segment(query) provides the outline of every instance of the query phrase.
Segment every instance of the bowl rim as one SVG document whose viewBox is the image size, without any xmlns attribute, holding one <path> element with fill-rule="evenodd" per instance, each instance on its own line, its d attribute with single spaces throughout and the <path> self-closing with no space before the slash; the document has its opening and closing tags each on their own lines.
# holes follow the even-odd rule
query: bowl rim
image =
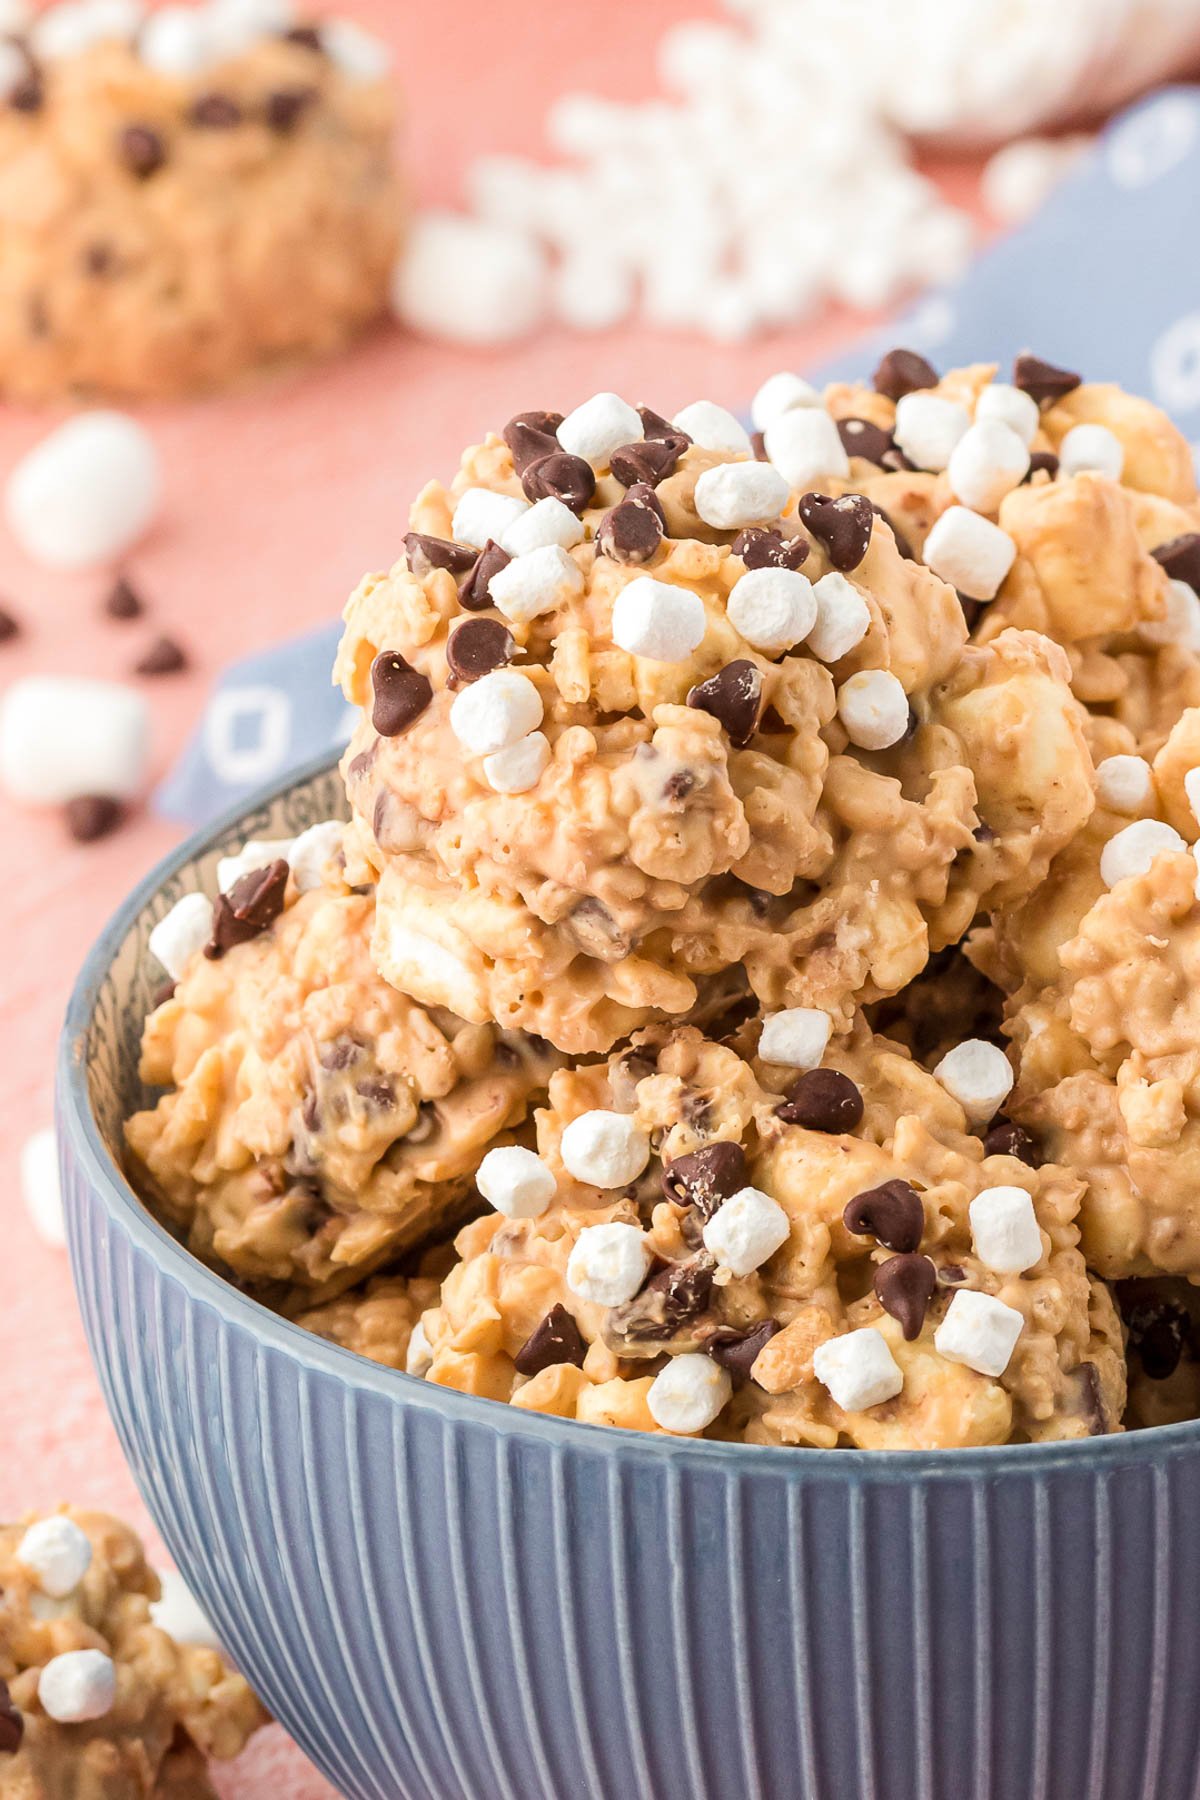
<svg viewBox="0 0 1200 1800">
<path fill-rule="evenodd" d="M 199 1260 L 162 1225 L 141 1200 L 107 1146 L 89 1099 L 86 1050 L 98 995 L 126 936 L 155 893 L 246 816 L 334 769 L 341 756 L 327 751 L 298 765 L 231 806 L 188 835 L 138 882 L 100 932 L 74 984 L 59 1044 L 56 1087 L 59 1158 L 65 1174 L 69 1152 L 108 1214 L 162 1273 L 186 1289 L 190 1298 L 255 1336 L 263 1348 L 317 1370 L 345 1385 L 495 1434 L 526 1438 L 543 1447 L 691 1466 L 728 1472 L 732 1463 L 745 1476 L 860 1483 L 999 1477 L 1055 1468 L 1104 1471 L 1194 1451 L 1200 1444 L 1200 1420 L 1062 1442 L 908 1450 L 763 1446 L 631 1431 L 530 1412 L 391 1370 L 280 1317 Z M 78 1280 L 74 1237 L 70 1237 L 72 1274 Z M 70 1212 L 72 1184 L 64 1179 L 64 1197 Z"/>
</svg>

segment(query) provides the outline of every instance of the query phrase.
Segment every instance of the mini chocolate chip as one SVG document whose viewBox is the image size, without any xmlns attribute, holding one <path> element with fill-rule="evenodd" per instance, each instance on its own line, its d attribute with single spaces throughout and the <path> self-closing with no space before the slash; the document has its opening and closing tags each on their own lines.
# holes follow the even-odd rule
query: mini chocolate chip
<svg viewBox="0 0 1200 1800">
<path fill-rule="evenodd" d="M 118 147 L 122 160 L 131 173 L 140 180 L 147 180 L 160 170 L 166 161 L 166 146 L 160 134 L 149 126 L 135 124 L 123 128 L 118 140 Z"/>
<path fill-rule="evenodd" d="M 297 126 L 303 114 L 317 99 L 316 89 L 309 87 L 276 90 L 267 96 L 265 104 L 265 118 L 270 129 L 281 135 L 290 134 Z"/>
<path fill-rule="evenodd" d="M 504 666 L 511 661 L 516 649 L 514 637 L 500 620 L 476 618 L 461 623 L 451 634 L 447 646 L 447 662 L 452 675 L 460 683 L 474 682 L 493 670 Z"/>
<path fill-rule="evenodd" d="M 631 947 L 629 938 L 624 934 L 602 902 L 594 896 L 585 896 L 572 911 L 565 922 L 567 929 L 583 953 L 597 960 L 608 963 L 621 961 L 627 956 Z"/>
<path fill-rule="evenodd" d="M 117 578 L 104 603 L 104 612 L 110 618 L 124 621 L 142 617 L 145 611 L 145 606 L 139 594 L 126 577 L 122 576 Z"/>
<path fill-rule="evenodd" d="M 378 752 L 378 744 L 374 741 L 368 749 L 355 755 L 351 760 L 347 769 L 347 777 L 355 779 L 367 775 L 373 766 Z"/>
<path fill-rule="evenodd" d="M 520 414 L 511 419 L 503 429 L 502 436 L 511 453 L 516 474 L 521 476 L 536 463 L 560 451 L 555 429 L 540 421 L 548 419 L 549 415 L 539 414 Z"/>
<path fill-rule="evenodd" d="M 449 540 L 410 531 L 403 540 L 409 571 L 419 578 L 424 578 L 434 569 L 446 569 L 456 576 L 463 575 L 474 567 L 477 557 L 476 550 Z"/>
<path fill-rule="evenodd" d="M 490 580 L 511 562 L 512 557 L 494 541 L 489 539 L 483 550 L 478 554 L 458 588 L 459 605 L 465 610 L 473 612 L 486 610 L 493 605 L 489 591 Z"/>
<path fill-rule="evenodd" d="M 355 1084 L 355 1093 L 377 1111 L 386 1111 L 395 1105 L 395 1089 L 392 1082 L 384 1076 L 377 1076 L 362 1079 Z"/>
<path fill-rule="evenodd" d="M 943 1264 L 937 1270 L 937 1279 L 940 1286 L 955 1286 L 964 1282 L 967 1278 L 966 1270 L 961 1266 L 953 1264 Z"/>
<path fill-rule="evenodd" d="M 35 114 L 42 109 L 45 97 L 44 87 L 40 72 L 32 70 L 9 91 L 8 104 L 13 110 L 28 115 Z"/>
<path fill-rule="evenodd" d="M 808 540 L 801 535 L 785 540 L 780 532 L 763 527 L 752 526 L 741 530 L 732 541 L 731 552 L 742 559 L 748 569 L 775 567 L 798 570 L 811 552 Z"/>
<path fill-rule="evenodd" d="M 372 724 L 381 737 L 395 737 L 412 724 L 428 707 L 433 697 L 432 685 L 425 675 L 411 667 L 398 652 L 384 651 L 376 656 L 370 670 L 374 697 L 372 712 Z"/>
<path fill-rule="evenodd" d="M 176 981 L 168 979 L 157 986 L 153 991 L 150 1004 L 151 1010 L 155 1011 L 174 997 L 178 985 Z"/>
<path fill-rule="evenodd" d="M 146 677 L 155 677 L 180 672 L 187 668 L 189 660 L 185 651 L 174 639 L 164 635 L 153 642 L 134 666 L 134 673 Z"/>
<path fill-rule="evenodd" d="M 545 498 L 556 498 L 579 515 L 590 504 L 595 491 L 596 479 L 590 464 L 582 458 L 560 450 L 556 450 L 528 466 L 522 478 L 522 487 L 527 498 L 533 502 Z"/>
<path fill-rule="evenodd" d="M 889 514 L 875 502 L 868 500 L 872 513 L 887 524 L 893 535 L 898 553 L 905 559 L 912 561 L 917 560 L 907 538 Z"/>
<path fill-rule="evenodd" d="M 873 1236 L 887 1249 L 902 1253 L 915 1251 L 920 1244 L 924 1228 L 924 1211 L 919 1195 L 909 1183 L 901 1179 L 893 1179 L 857 1195 L 848 1202 L 843 1212 L 843 1222 L 847 1230 L 856 1235 Z"/>
<path fill-rule="evenodd" d="M 705 1253 L 685 1261 L 669 1263 L 648 1281 L 639 1298 L 653 1297 L 661 1316 L 657 1329 L 643 1327 L 638 1334 L 644 1337 L 667 1337 L 706 1310 L 711 1299 L 716 1263 Z"/>
<path fill-rule="evenodd" d="M 93 277 L 104 277 L 112 271 L 115 263 L 114 253 L 111 246 L 104 242 L 96 242 L 86 248 L 83 255 L 83 265 L 85 273 Z"/>
<path fill-rule="evenodd" d="M 1180 580 L 1200 592 L 1200 533 L 1188 533 L 1176 537 L 1160 545 L 1151 553 L 1170 579 Z"/>
<path fill-rule="evenodd" d="M 745 659 L 737 659 L 727 665 L 710 678 L 692 688 L 687 695 L 687 705 L 715 717 L 727 733 L 733 746 L 741 749 L 749 743 L 755 731 L 762 694 L 762 674 L 754 663 Z"/>
<path fill-rule="evenodd" d="M 212 936 L 203 953 L 211 960 L 219 960 L 227 951 L 256 937 L 271 926 L 283 910 L 290 871 L 286 859 L 278 859 L 265 867 L 252 871 L 240 878 L 228 892 L 220 895 L 215 904 Z"/>
<path fill-rule="evenodd" d="M 663 796 L 666 801 L 681 802 L 691 794 L 696 784 L 696 778 L 693 772 L 686 769 L 674 771 L 668 778 L 663 787 Z"/>
<path fill-rule="evenodd" d="M 124 815 L 124 810 L 120 802 L 106 795 L 85 795 L 76 797 L 67 802 L 64 810 L 68 830 L 72 838 L 81 843 L 92 842 L 109 834 L 119 825 Z"/>
<path fill-rule="evenodd" d="M 15 1754 L 20 1748 L 24 1733 L 24 1721 L 22 1716 L 13 1704 L 7 1683 L 0 1678 L 0 1754 Z"/>
<path fill-rule="evenodd" d="M 197 96 L 190 109 L 189 120 L 193 127 L 200 129 L 223 130 L 236 128 L 242 123 L 244 115 L 241 107 L 233 97 L 217 90 Z"/>
<path fill-rule="evenodd" d="M 935 387 L 938 382 L 937 371 L 926 359 L 913 350 L 895 347 L 883 357 L 873 375 L 873 385 L 876 391 L 895 401 L 914 391 Z"/>
<path fill-rule="evenodd" d="M 1110 1428 L 1098 1367 L 1093 1361 L 1084 1361 L 1071 1373 L 1082 1389 L 1081 1408 L 1089 1424 L 1089 1435 L 1106 1435 Z"/>
<path fill-rule="evenodd" d="M 798 504 L 798 513 L 803 524 L 822 547 L 836 571 L 848 572 L 859 566 L 868 551 L 873 527 L 874 512 L 869 501 L 861 495 L 849 494 L 836 499 L 815 492 L 803 495 Z"/>
<path fill-rule="evenodd" d="M 901 1324 L 904 1339 L 914 1341 L 921 1333 L 929 1301 L 937 1285 L 937 1270 L 927 1256 L 907 1253 L 894 1256 L 878 1267 L 874 1277 L 874 1291 L 884 1309 Z"/>
<path fill-rule="evenodd" d="M 1082 378 L 1079 374 L 1059 367 L 1041 359 L 1028 352 L 1023 352 L 1015 358 L 1013 366 L 1013 385 L 1029 394 L 1040 405 L 1059 399 L 1080 386 Z"/>
<path fill-rule="evenodd" d="M 1042 1160 L 1035 1139 L 1020 1125 L 1000 1116 L 993 1121 L 984 1138 L 985 1156 L 1004 1155 L 1014 1157 L 1034 1168 L 1040 1167 Z"/>
<path fill-rule="evenodd" d="M 731 1327 L 721 1327 L 703 1346 L 713 1360 L 737 1377 L 750 1379 L 753 1364 L 764 1347 L 782 1328 L 776 1320 L 769 1319 L 743 1332 L 738 1331 Z"/>
<path fill-rule="evenodd" d="M 681 1205 L 691 1205 L 706 1221 L 717 1211 L 722 1201 L 730 1197 L 746 1185 L 747 1173 L 745 1152 L 740 1145 L 729 1141 L 720 1141 L 673 1160 L 663 1168 L 662 1185 L 667 1198 Z"/>
<path fill-rule="evenodd" d="M 644 438 L 648 440 L 682 437 L 689 446 L 693 441 L 687 433 L 649 407 L 639 406 L 637 410 L 643 426 Z"/>
<path fill-rule="evenodd" d="M 985 820 L 972 829 L 972 838 L 978 845 L 985 846 L 996 841 L 997 833 Z"/>
<path fill-rule="evenodd" d="M 1022 482 L 1027 484 L 1037 472 L 1045 471 L 1052 480 L 1057 476 L 1059 468 L 1059 459 L 1057 455 L 1051 452 L 1036 451 L 1031 454 L 1029 467 Z"/>
<path fill-rule="evenodd" d="M 573 1316 L 563 1305 L 557 1303 L 542 1320 L 514 1357 L 515 1367 L 520 1374 L 531 1377 L 554 1365 L 565 1364 L 582 1367 L 587 1349 L 586 1343 Z"/>
<path fill-rule="evenodd" d="M 21 634 L 21 626 L 14 614 L 5 607 L 0 606 L 0 643 L 10 642 Z"/>
<path fill-rule="evenodd" d="M 1165 1380 L 1176 1370 L 1191 1336 L 1191 1323 L 1186 1309 L 1172 1302 L 1158 1299 L 1136 1300 L 1123 1309 L 1128 1332 L 1130 1352 L 1138 1358 L 1148 1379 L 1158 1381 Z"/>
<path fill-rule="evenodd" d="M 762 462 L 771 460 L 766 453 L 765 432 L 755 431 L 750 434 L 752 451 L 755 460 Z"/>
<path fill-rule="evenodd" d="M 834 1069 L 817 1068 L 804 1072 L 790 1087 L 783 1101 L 776 1109 L 776 1116 L 785 1122 L 811 1130 L 835 1134 L 853 1132 L 862 1121 L 864 1110 L 862 1094 L 856 1084 L 842 1072 Z"/>
<path fill-rule="evenodd" d="M 627 487 L 640 483 L 656 486 L 673 473 L 690 440 L 683 433 L 673 433 L 656 438 L 650 438 L 621 447 L 612 452 L 610 463 L 611 472 L 617 480 Z"/>
<path fill-rule="evenodd" d="M 600 553 L 613 560 L 632 565 L 644 565 L 653 559 L 664 539 L 665 530 L 661 507 L 651 487 L 645 484 L 638 484 L 630 488 L 624 499 L 604 515 L 597 532 L 596 542 Z"/>
<path fill-rule="evenodd" d="M 282 35 L 285 41 L 317 53 L 322 53 L 324 49 L 320 28 L 315 25 L 290 27 Z"/>
<path fill-rule="evenodd" d="M 866 419 L 852 417 L 837 421 L 837 429 L 847 455 L 859 457 L 881 467 L 885 467 L 884 456 L 895 448 L 894 440 L 890 432 Z"/>
</svg>

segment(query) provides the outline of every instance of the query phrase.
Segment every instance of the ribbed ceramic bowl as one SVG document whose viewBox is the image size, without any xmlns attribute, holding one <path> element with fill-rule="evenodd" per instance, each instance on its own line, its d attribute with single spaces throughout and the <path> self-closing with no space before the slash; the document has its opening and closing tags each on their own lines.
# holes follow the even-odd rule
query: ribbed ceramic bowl
<svg viewBox="0 0 1200 1800">
<path fill-rule="evenodd" d="M 527 1414 L 387 1372 L 274 1318 L 197 1263 L 144 1211 L 117 1166 L 121 1117 L 142 1098 L 136 1073 L 138 1034 L 157 975 L 145 950 L 148 930 L 180 893 L 210 877 L 216 854 L 247 837 L 289 833 L 338 809 L 339 787 L 329 767 L 307 771 L 256 807 L 183 846 L 130 898 L 93 952 L 71 1003 L 61 1061 L 60 1133 L 70 1249 L 87 1333 L 110 1410 L 145 1499 L 179 1565 L 260 1694 L 330 1779 L 352 1800 L 1176 1800 L 1196 1794 L 1200 1764 L 1200 1426 L 1056 1447 L 917 1454 L 761 1450 L 619 1433 Z"/>
</svg>

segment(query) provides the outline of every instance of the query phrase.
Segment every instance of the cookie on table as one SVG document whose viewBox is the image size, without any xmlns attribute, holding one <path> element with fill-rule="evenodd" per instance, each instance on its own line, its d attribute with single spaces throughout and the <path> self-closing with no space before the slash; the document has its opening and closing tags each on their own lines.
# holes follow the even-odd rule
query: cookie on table
<svg viewBox="0 0 1200 1800">
<path fill-rule="evenodd" d="M 128 1800 L 216 1800 L 207 1772 L 207 1759 L 232 1759 L 267 1718 L 245 1681 L 211 1648 L 178 1643 L 153 1622 L 151 1608 L 161 1589 L 134 1532 L 105 1513 L 66 1508 L 0 1527 L 0 1795 L 6 1800 Z"/>
<path fill-rule="evenodd" d="M 383 48 L 347 21 L 294 16 L 288 0 L 264 8 L 232 0 L 207 0 L 146 15 L 136 2 L 120 9 L 84 0 L 50 6 L 19 38 L 0 40 L 0 394 L 17 400 L 49 400 L 64 396 L 159 397 L 214 388 L 259 370 L 337 351 L 382 313 L 405 210 L 392 151 L 395 106 Z"/>
</svg>

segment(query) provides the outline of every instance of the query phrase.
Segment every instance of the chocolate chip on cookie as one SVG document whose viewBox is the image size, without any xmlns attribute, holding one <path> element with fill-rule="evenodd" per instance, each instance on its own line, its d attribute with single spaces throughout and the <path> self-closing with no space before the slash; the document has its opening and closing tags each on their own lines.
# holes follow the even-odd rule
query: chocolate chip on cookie
<svg viewBox="0 0 1200 1800">
<path fill-rule="evenodd" d="M 502 437 L 511 453 L 515 472 L 520 477 L 537 462 L 560 451 L 555 428 L 549 422 L 554 415 L 542 413 L 527 413 L 514 416 L 504 427 Z"/>
<path fill-rule="evenodd" d="M 899 1322 L 906 1340 L 913 1341 L 919 1336 L 923 1326 L 929 1301 L 937 1285 L 937 1270 L 928 1257 L 919 1254 L 903 1253 L 892 1257 L 878 1267 L 874 1277 L 874 1291 L 884 1309 Z"/>
<path fill-rule="evenodd" d="M 671 1338 L 706 1311 L 712 1298 L 716 1263 L 706 1252 L 687 1259 L 670 1263 L 658 1270 L 635 1297 L 612 1310 L 605 1323 L 605 1338 L 611 1347 L 625 1353 L 633 1353 L 632 1346 L 659 1343 Z"/>
<path fill-rule="evenodd" d="M 800 1075 L 776 1109 L 776 1116 L 786 1123 L 825 1133 L 838 1134 L 854 1131 L 861 1122 L 864 1114 L 863 1096 L 856 1083 L 838 1069 L 815 1068 Z"/>
<path fill-rule="evenodd" d="M 926 359 L 913 350 L 895 347 L 884 356 L 875 371 L 872 379 L 875 391 L 896 402 L 910 392 L 936 387 L 938 380 L 937 371 Z"/>
<path fill-rule="evenodd" d="M 750 1379 L 752 1367 L 762 1349 L 782 1328 L 776 1320 L 770 1318 L 744 1332 L 731 1327 L 722 1327 L 703 1345 L 708 1354 L 720 1365 L 736 1376 L 746 1379 Z"/>
<path fill-rule="evenodd" d="M 188 667 L 189 660 L 187 654 L 177 641 L 165 635 L 155 640 L 134 665 L 134 673 L 144 677 L 155 677 L 183 671 Z"/>
<path fill-rule="evenodd" d="M 670 476 L 675 470 L 690 441 L 685 434 L 673 432 L 658 438 L 649 438 L 620 447 L 612 452 L 610 462 L 611 472 L 626 488 L 643 482 L 653 487 Z"/>
<path fill-rule="evenodd" d="M 587 1345 L 573 1316 L 563 1305 L 557 1303 L 542 1320 L 514 1357 L 514 1364 L 520 1374 L 531 1377 L 554 1365 L 565 1364 L 582 1367 L 586 1353 Z"/>
<path fill-rule="evenodd" d="M 1182 581 L 1195 590 L 1200 592 L 1200 533 L 1188 533 L 1176 537 L 1158 546 L 1151 554 L 1162 567 L 1170 579 Z"/>
<path fill-rule="evenodd" d="M 801 535 L 785 540 L 779 531 L 760 526 L 751 526 L 739 531 L 731 545 L 731 552 L 742 559 L 748 570 L 774 566 L 798 571 L 810 553 L 809 541 Z"/>
<path fill-rule="evenodd" d="M 13 110 L 26 115 L 32 115 L 41 111 L 45 100 L 44 84 L 40 72 L 31 67 L 29 71 L 9 92 L 7 97 L 9 107 Z"/>
<path fill-rule="evenodd" d="M 134 124 L 123 128 L 118 139 L 118 147 L 121 158 L 128 170 L 140 180 L 149 179 L 164 166 L 167 156 L 166 145 L 161 135 L 150 126 Z"/>
<path fill-rule="evenodd" d="M 18 637 L 21 631 L 20 623 L 14 614 L 5 607 L 0 606 L 0 643 L 8 642 Z"/>
<path fill-rule="evenodd" d="M 145 605 L 137 591 L 126 577 L 120 576 L 115 581 L 105 600 L 103 609 L 106 615 L 112 619 L 124 621 L 142 617 L 145 611 Z"/>
<path fill-rule="evenodd" d="M 268 128 L 280 135 L 287 135 L 295 130 L 303 115 L 317 100 L 317 92 L 312 86 L 275 90 L 267 96 L 264 106 L 264 114 Z"/>
<path fill-rule="evenodd" d="M 211 91 L 197 97 L 189 111 L 189 122 L 198 129 L 221 130 L 233 129 L 241 124 L 244 116 L 242 108 L 232 96 L 218 91 Z"/>
<path fill-rule="evenodd" d="M 1027 393 L 1040 405 L 1059 399 L 1079 386 L 1083 380 L 1079 374 L 1059 367 L 1041 359 L 1028 352 L 1023 352 L 1015 358 L 1013 366 L 1013 385 Z"/>
<path fill-rule="evenodd" d="M 800 520 L 825 551 L 834 569 L 844 573 L 857 568 L 867 553 L 870 543 L 874 514 L 870 501 L 860 495 L 848 494 L 836 499 L 816 492 L 804 494 L 797 505 Z"/>
<path fill-rule="evenodd" d="M 433 568 L 447 569 L 456 576 L 464 574 L 475 566 L 477 553 L 472 549 L 449 540 L 410 531 L 403 540 L 409 571 L 419 578 L 426 577 Z"/>
<path fill-rule="evenodd" d="M 654 558 L 665 537 L 665 521 L 661 506 L 651 486 L 639 482 L 630 488 L 623 500 L 605 514 L 597 531 L 596 543 L 600 553 L 612 560 L 632 565 L 644 565 Z"/>
<path fill-rule="evenodd" d="M 290 873 L 288 862 L 281 857 L 264 868 L 251 871 L 239 879 L 229 892 L 220 895 L 215 904 L 211 939 L 204 949 L 204 955 L 210 960 L 219 960 L 230 949 L 252 940 L 270 927 L 282 912 Z"/>
<path fill-rule="evenodd" d="M 104 795 L 85 795 L 76 797 L 67 802 L 64 811 L 68 831 L 74 840 L 82 843 L 93 842 L 111 833 L 120 823 L 124 815 L 124 809 L 119 801 Z"/>
<path fill-rule="evenodd" d="M 557 449 L 528 466 L 522 477 L 522 487 L 527 498 L 533 502 L 545 498 L 556 498 L 579 515 L 590 503 L 595 492 L 596 478 L 590 464 L 581 457 Z"/>
<path fill-rule="evenodd" d="M 897 525 L 891 515 L 875 502 L 867 500 L 872 513 L 883 520 L 892 532 L 899 553 L 905 560 L 916 561 L 916 557 L 907 538 Z"/>
<path fill-rule="evenodd" d="M 689 434 L 647 406 L 640 406 L 636 409 L 641 420 L 645 439 L 650 440 L 682 437 L 689 446 L 693 441 Z"/>
<path fill-rule="evenodd" d="M 898 1252 L 913 1252 L 919 1247 L 924 1228 L 924 1211 L 919 1195 L 909 1183 L 901 1179 L 894 1179 L 857 1195 L 848 1202 L 843 1212 L 843 1222 L 847 1230 L 856 1235 L 874 1236 L 883 1247 Z"/>
<path fill-rule="evenodd" d="M 707 1221 L 717 1210 L 722 1202 L 747 1185 L 747 1169 L 745 1152 L 740 1145 L 729 1141 L 720 1141 L 675 1159 L 665 1166 L 662 1173 L 662 1186 L 667 1198 L 681 1205 L 689 1205 Z"/>
<path fill-rule="evenodd" d="M 1034 1168 L 1040 1167 L 1042 1159 L 1034 1139 L 1023 1127 L 1001 1116 L 993 1121 L 983 1140 L 985 1156 L 1002 1155 L 1014 1157 Z"/>
<path fill-rule="evenodd" d="M 447 661 L 454 683 L 469 683 L 510 662 L 516 649 L 514 637 L 498 619 L 470 619 L 461 624 L 452 633 L 447 644 Z"/>
<path fill-rule="evenodd" d="M 319 26 L 310 24 L 291 27 L 282 33 L 284 41 L 317 53 L 324 53 L 324 44 Z"/>
<path fill-rule="evenodd" d="M 869 420 L 854 417 L 836 421 L 838 432 L 847 455 L 861 458 L 881 467 L 885 466 L 884 457 L 896 448 L 892 434 Z"/>
<path fill-rule="evenodd" d="M 1052 480 L 1057 476 L 1059 468 L 1059 459 L 1057 455 L 1051 452 L 1036 451 L 1031 454 L 1029 467 L 1023 480 L 1023 484 L 1029 483 L 1034 475 L 1040 472 L 1046 472 Z"/>
<path fill-rule="evenodd" d="M 432 685 L 424 674 L 412 668 L 398 652 L 384 651 L 375 657 L 371 670 L 373 694 L 372 723 L 381 737 L 395 737 L 413 723 L 429 706 L 433 695 Z"/>
<path fill-rule="evenodd" d="M 473 612 L 486 610 L 493 605 L 489 590 L 490 581 L 513 560 L 494 540 L 489 540 L 484 548 L 472 562 L 469 571 L 459 585 L 458 594 L 459 604 L 464 610 Z"/>
<path fill-rule="evenodd" d="M 756 728 L 762 692 L 762 673 L 754 663 L 745 659 L 736 659 L 707 680 L 692 688 L 687 695 L 687 705 L 715 717 L 726 731 L 734 747 L 743 748 L 750 742 Z"/>
<path fill-rule="evenodd" d="M 24 1733 L 24 1721 L 21 1714 L 12 1703 L 11 1696 L 6 1682 L 0 1678 L 0 1754 L 15 1754 L 20 1748 Z"/>
</svg>

